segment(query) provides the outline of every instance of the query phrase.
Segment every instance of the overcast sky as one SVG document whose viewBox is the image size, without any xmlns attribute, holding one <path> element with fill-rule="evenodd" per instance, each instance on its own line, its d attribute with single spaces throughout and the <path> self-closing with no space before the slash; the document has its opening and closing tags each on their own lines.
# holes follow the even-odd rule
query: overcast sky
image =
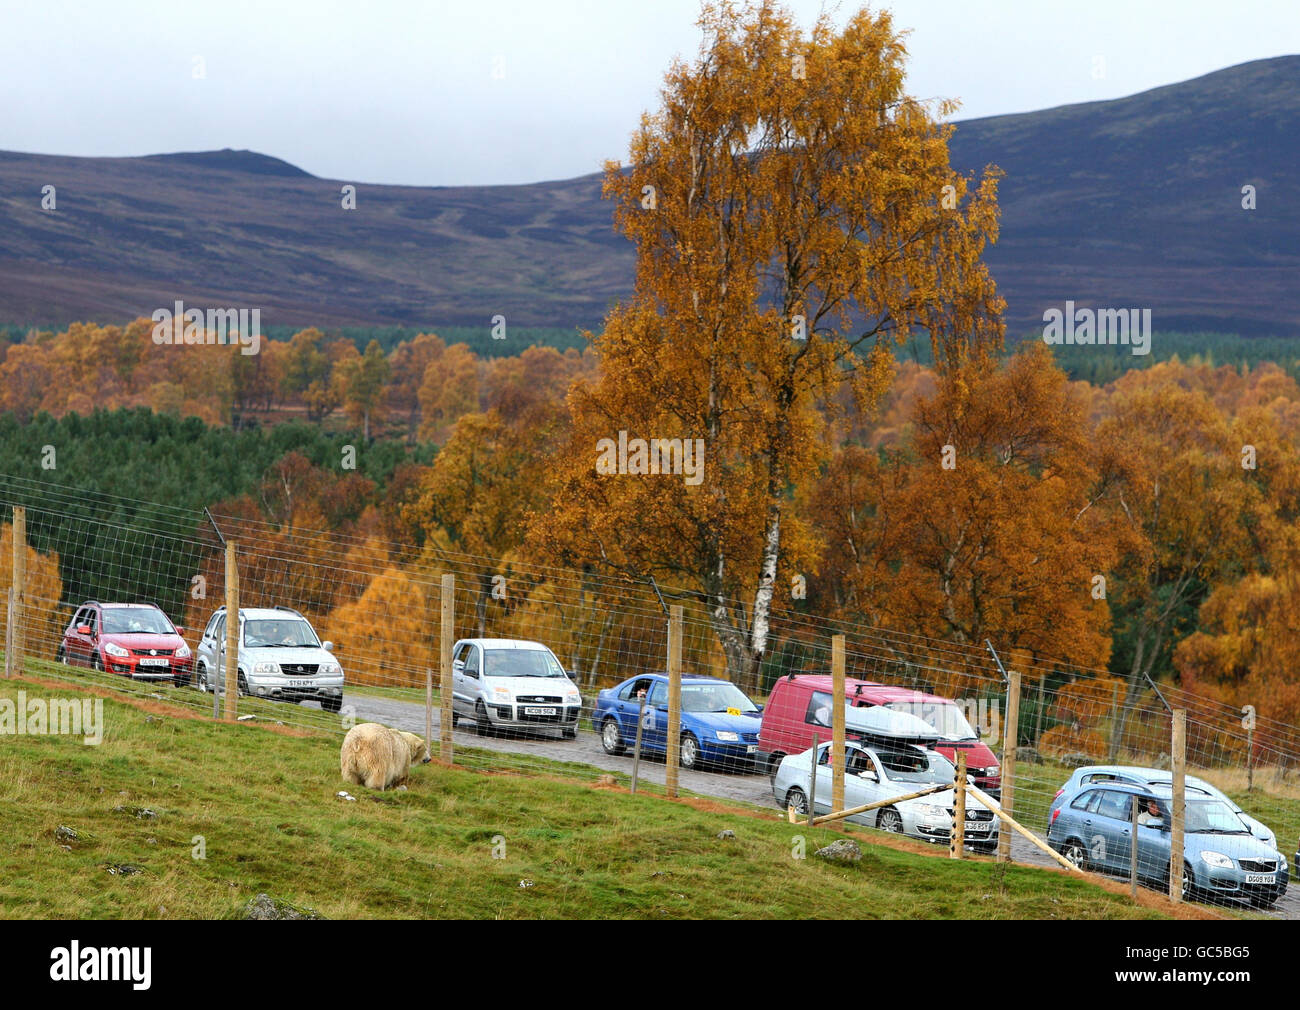
<svg viewBox="0 0 1300 1010">
<path fill-rule="evenodd" d="M 0 1 L 0 149 L 70 155 L 128 155 L 242 147 L 283 158 L 316 175 L 354 182 L 436 185 L 530 182 L 596 172 L 605 157 L 622 158 L 641 111 L 656 106 L 657 88 L 671 58 L 696 52 L 698 0 L 394 0 L 286 2 L 282 0 L 123 0 L 109 5 L 76 0 Z M 921 97 L 953 97 L 962 101 L 961 119 L 1122 96 L 1255 59 L 1300 52 L 1300 5 L 1293 0 L 1051 0 L 900 0 L 887 4 L 899 26 L 910 30 L 909 92 Z M 787 0 L 806 26 L 824 5 L 818 0 Z M 859 3 L 827 4 L 841 25 Z"/>
</svg>

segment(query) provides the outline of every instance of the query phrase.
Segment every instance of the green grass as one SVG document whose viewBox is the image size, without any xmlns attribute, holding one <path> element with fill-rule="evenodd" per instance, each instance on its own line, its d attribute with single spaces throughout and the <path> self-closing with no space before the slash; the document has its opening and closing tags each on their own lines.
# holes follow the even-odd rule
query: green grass
<svg viewBox="0 0 1300 1010">
<path fill-rule="evenodd" d="M 711 804 L 699 809 L 654 795 L 592 788 L 598 769 L 527 758 L 502 774 L 502 756 L 469 749 L 459 751 L 455 769 L 426 764 L 414 770 L 409 791 L 378 794 L 347 785 L 357 802 L 339 800 L 338 731 L 276 732 L 255 724 L 230 726 L 105 699 L 105 740 L 95 747 L 70 737 L 2 736 L 0 749 L 0 914 L 11 917 L 232 917 L 259 891 L 330 917 L 661 918 L 815 917 L 976 918 L 1151 918 L 1162 914 L 1065 874 L 977 861 L 957 862 L 874 844 L 864 832 L 862 862 L 838 867 L 812 857 L 813 848 L 841 835 Z M 0 681 L 0 697 L 77 697 L 77 689 Z M 54 836 L 61 824 L 79 834 L 69 852 Z M 797 835 L 807 835 L 807 859 L 791 857 Z M 133 876 L 110 875 L 107 866 L 140 866 Z M 156 811 L 154 820 L 132 815 L 139 806 Z M 504 858 L 492 858 L 497 837 L 504 843 Z M 723 841 L 715 836 L 729 827 L 738 837 Z M 201 837 L 207 858 L 192 858 Z"/>
</svg>

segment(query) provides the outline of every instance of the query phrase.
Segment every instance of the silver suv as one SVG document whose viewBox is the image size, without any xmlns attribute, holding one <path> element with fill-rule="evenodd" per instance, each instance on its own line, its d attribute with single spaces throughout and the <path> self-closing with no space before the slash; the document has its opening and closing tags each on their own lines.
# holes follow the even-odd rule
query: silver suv
<svg viewBox="0 0 1300 1010">
<path fill-rule="evenodd" d="M 278 606 L 272 608 L 240 608 L 239 615 L 237 685 L 239 694 L 289 701 L 316 700 L 326 712 L 337 712 L 341 709 L 344 680 L 343 670 L 332 654 L 333 644 L 327 641 L 322 643 L 305 617 L 293 608 Z M 214 689 L 220 694 L 224 689 L 226 638 L 226 608 L 221 606 L 208 622 L 196 651 L 198 688 L 204 691 Z"/>
</svg>

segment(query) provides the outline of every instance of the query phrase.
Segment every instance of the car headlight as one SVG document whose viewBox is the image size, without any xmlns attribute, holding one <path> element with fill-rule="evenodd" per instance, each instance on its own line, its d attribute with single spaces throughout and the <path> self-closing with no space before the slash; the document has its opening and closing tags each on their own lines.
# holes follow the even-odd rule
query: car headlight
<svg viewBox="0 0 1300 1010">
<path fill-rule="evenodd" d="M 943 820 L 948 818 L 948 810 L 944 807 L 939 805 L 922 803 L 916 805 L 916 809 L 921 816 L 931 820 Z"/>
<path fill-rule="evenodd" d="M 581 705 L 581 697 L 580 693 L 576 691 L 566 695 L 566 704 L 571 705 Z"/>
<path fill-rule="evenodd" d="M 278 664 L 271 662 L 260 662 L 253 665 L 252 670 L 253 674 L 276 674 L 280 672 Z"/>
<path fill-rule="evenodd" d="M 320 673 L 327 676 L 334 676 L 341 675 L 342 671 L 340 665 L 330 663 L 328 664 L 323 664 L 320 668 Z"/>
<path fill-rule="evenodd" d="M 716 736 L 718 740 L 729 742 L 739 742 L 739 734 L 732 731 L 716 731 Z"/>
<path fill-rule="evenodd" d="M 192 652 L 186 644 L 182 643 L 182 645 L 176 650 L 174 654 L 176 658 L 189 658 Z"/>
<path fill-rule="evenodd" d="M 510 689 L 498 688 L 492 688 L 494 700 L 499 702 L 510 703 L 512 700 Z"/>
<path fill-rule="evenodd" d="M 116 657 L 126 657 L 130 655 L 128 650 L 113 643 L 108 643 L 103 647 L 106 654 Z"/>
<path fill-rule="evenodd" d="M 1201 860 L 1211 866 L 1221 868 L 1230 869 L 1234 866 L 1232 860 L 1224 854 L 1214 851 L 1206 850 L 1201 853 Z"/>
</svg>

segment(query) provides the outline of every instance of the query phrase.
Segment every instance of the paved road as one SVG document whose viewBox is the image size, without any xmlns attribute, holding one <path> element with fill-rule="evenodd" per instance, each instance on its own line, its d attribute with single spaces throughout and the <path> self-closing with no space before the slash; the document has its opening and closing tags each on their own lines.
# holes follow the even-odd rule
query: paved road
<svg viewBox="0 0 1300 1010">
<path fill-rule="evenodd" d="M 606 770 L 631 775 L 633 761 L 630 755 L 615 756 L 605 753 L 598 737 L 584 720 L 575 740 L 561 740 L 557 733 L 516 734 L 479 737 L 470 721 L 461 723 L 453 733 L 456 744 L 509 753 L 520 753 L 557 760 L 584 763 Z M 770 807 L 777 805 L 766 775 L 723 771 L 679 770 L 679 783 L 682 788 L 701 795 L 747 802 Z M 358 721 L 376 721 L 393 727 L 423 734 L 425 726 L 425 712 L 423 704 L 361 695 L 348 695 L 343 704 L 353 707 Z M 1049 857 L 1018 835 L 1013 835 L 1011 849 L 1013 861 L 1029 865 L 1056 866 Z M 1292 887 L 1276 907 L 1273 913 L 1280 918 L 1300 919 L 1300 887 Z M 640 779 L 664 785 L 666 767 L 661 758 L 642 758 L 639 773 Z M 440 725 L 440 712 L 436 707 L 432 713 L 435 735 Z"/>
</svg>

